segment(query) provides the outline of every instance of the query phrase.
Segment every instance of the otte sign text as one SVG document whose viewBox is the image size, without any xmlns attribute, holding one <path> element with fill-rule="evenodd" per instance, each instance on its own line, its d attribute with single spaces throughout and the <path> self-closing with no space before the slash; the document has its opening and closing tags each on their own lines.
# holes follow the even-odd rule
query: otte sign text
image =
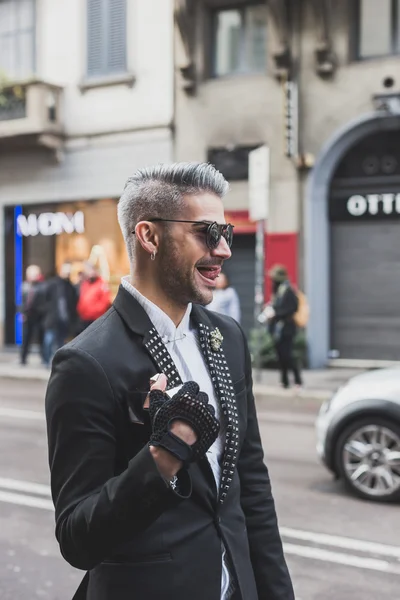
<svg viewBox="0 0 400 600">
<path fill-rule="evenodd" d="M 382 213 L 386 215 L 400 215 L 400 193 L 396 194 L 392 193 L 386 193 L 382 194 L 369 194 L 365 196 L 359 195 L 354 195 L 349 198 L 347 202 L 347 209 L 350 215 L 357 217 L 363 216 L 367 213 L 370 215 L 378 215 Z"/>
<path fill-rule="evenodd" d="M 347 197 L 343 194 L 332 196 L 329 203 L 329 216 L 331 221 L 374 221 L 400 219 L 400 193 L 396 192 L 386 192 L 382 193 L 356 194 Z"/>
</svg>

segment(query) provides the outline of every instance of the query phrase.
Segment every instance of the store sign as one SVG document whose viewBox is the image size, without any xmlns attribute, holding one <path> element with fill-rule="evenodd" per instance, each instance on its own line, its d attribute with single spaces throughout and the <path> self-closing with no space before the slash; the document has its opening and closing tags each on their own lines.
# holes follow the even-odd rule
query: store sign
<svg viewBox="0 0 400 600">
<path fill-rule="evenodd" d="M 400 215 L 400 194 L 387 193 L 383 194 L 369 194 L 365 196 L 359 195 L 355 195 L 349 198 L 347 202 L 347 209 L 350 215 L 357 217 L 363 216 L 367 213 L 370 215 L 378 215 L 382 212 L 387 215 L 394 215 L 392 214 Z"/>
<path fill-rule="evenodd" d="M 49 212 L 37 214 L 30 214 L 27 216 L 22 214 L 17 216 L 17 226 L 19 234 L 26 237 L 40 235 L 48 236 L 57 235 L 64 233 L 70 234 L 75 233 L 84 233 L 85 229 L 84 224 L 84 214 L 81 210 L 74 213 L 54 212 Z"/>
<path fill-rule="evenodd" d="M 363 220 L 376 220 L 400 218 L 400 193 L 383 193 L 379 194 L 352 195 L 348 198 L 331 198 L 330 205 L 330 219 L 334 221 Z"/>
</svg>

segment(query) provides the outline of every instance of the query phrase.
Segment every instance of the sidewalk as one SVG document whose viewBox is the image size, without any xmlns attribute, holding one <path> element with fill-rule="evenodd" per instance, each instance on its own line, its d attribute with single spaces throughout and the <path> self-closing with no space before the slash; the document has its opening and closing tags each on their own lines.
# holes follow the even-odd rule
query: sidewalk
<svg viewBox="0 0 400 600">
<path fill-rule="evenodd" d="M 298 398 L 299 402 L 310 401 L 321 402 L 330 397 L 335 390 L 342 385 L 351 377 L 362 372 L 362 370 L 339 368 L 331 368 L 320 370 L 308 370 L 304 372 L 304 388 L 299 395 L 294 389 L 285 390 L 280 387 L 278 372 L 273 370 L 253 371 L 254 392 L 258 399 L 274 397 L 279 398 Z M 0 378 L 8 378 L 26 380 L 37 380 L 48 381 L 50 370 L 41 365 L 38 354 L 30 354 L 27 366 L 20 366 L 18 354 L 14 351 L 0 351 Z"/>
</svg>

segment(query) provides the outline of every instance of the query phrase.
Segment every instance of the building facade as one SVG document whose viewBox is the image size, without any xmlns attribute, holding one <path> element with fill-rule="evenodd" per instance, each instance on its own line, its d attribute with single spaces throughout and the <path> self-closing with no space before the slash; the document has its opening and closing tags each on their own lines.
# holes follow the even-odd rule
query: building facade
<svg viewBox="0 0 400 600">
<path fill-rule="evenodd" d="M 50 275 L 65 261 L 72 261 L 74 277 L 88 258 L 98 263 L 115 292 L 120 276 L 130 271 L 116 217 L 116 204 L 126 180 L 135 169 L 153 162 L 170 162 L 173 158 L 173 0 L 154 0 L 147 2 L 130 0 L 0 0 L 0 226 L 4 234 L 0 251 L 0 327 L 2 341 L 7 344 L 19 343 L 21 336 L 21 318 L 16 309 L 20 302 L 21 281 L 27 264 L 38 264 L 46 275 Z"/>
<path fill-rule="evenodd" d="M 210 160 L 232 181 L 226 207 L 233 222 L 238 214 L 242 228 L 235 241 L 234 256 L 226 268 L 242 299 L 247 329 L 252 319 L 254 287 L 254 225 L 249 221 L 248 156 L 252 149 L 265 144 L 270 148 L 270 196 L 266 235 L 265 273 L 274 262 L 287 264 L 292 281 L 306 291 L 311 311 L 308 333 L 310 364 L 319 368 L 331 361 L 374 363 L 400 360 L 400 311 L 397 300 L 400 292 L 400 246 L 398 242 L 400 202 L 400 0 L 287 0 L 252 2 L 248 0 L 178 0 L 175 10 L 175 155 L 177 159 Z"/>
</svg>

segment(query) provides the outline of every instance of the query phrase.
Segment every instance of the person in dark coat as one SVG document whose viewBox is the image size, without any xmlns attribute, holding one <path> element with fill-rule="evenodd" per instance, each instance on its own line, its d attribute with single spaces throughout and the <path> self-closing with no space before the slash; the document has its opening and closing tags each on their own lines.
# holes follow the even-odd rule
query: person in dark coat
<svg viewBox="0 0 400 600">
<path fill-rule="evenodd" d="M 78 299 L 77 292 L 70 279 L 71 267 L 70 263 L 64 263 L 60 269 L 59 274 L 49 280 L 46 285 L 46 314 L 44 318 L 44 343 L 46 364 L 49 365 L 54 354 L 66 341 L 68 337 L 73 331 L 76 324 L 77 316 L 76 308 Z"/>
<path fill-rule="evenodd" d="M 22 314 L 23 322 L 23 336 L 21 348 L 20 361 L 21 365 L 26 365 L 28 356 L 32 342 L 36 341 L 39 346 L 42 362 L 46 362 L 43 340 L 44 336 L 44 317 L 46 308 L 45 289 L 45 285 L 40 267 L 36 265 L 29 265 L 26 270 L 26 279 L 22 285 L 22 306 L 18 308 Z"/>
<path fill-rule="evenodd" d="M 206 310 L 224 261 L 230 258 L 233 229 L 225 220 L 222 199 L 228 188 L 225 178 L 209 164 L 181 163 L 140 169 L 128 180 L 118 206 L 118 215 L 131 263 L 131 275 L 124 277 L 111 309 L 55 354 L 45 400 L 52 496 L 55 505 L 56 535 L 63 557 L 76 568 L 88 571 L 74 599 L 94 600 L 294 600 L 294 593 L 283 552 L 268 470 L 264 460 L 252 388 L 252 362 L 243 330 L 234 319 Z"/>
<path fill-rule="evenodd" d="M 292 371 L 294 376 L 295 386 L 302 387 L 302 380 L 300 370 L 298 364 L 293 355 L 293 346 L 297 328 L 293 317 L 298 309 L 299 303 L 297 295 L 290 283 L 287 271 L 285 267 L 280 265 L 275 265 L 268 274 L 272 280 L 273 296 L 272 308 L 269 314 L 269 330 L 274 340 L 276 352 L 278 357 L 281 374 L 281 383 L 284 388 L 289 388 L 289 372 Z"/>
</svg>

